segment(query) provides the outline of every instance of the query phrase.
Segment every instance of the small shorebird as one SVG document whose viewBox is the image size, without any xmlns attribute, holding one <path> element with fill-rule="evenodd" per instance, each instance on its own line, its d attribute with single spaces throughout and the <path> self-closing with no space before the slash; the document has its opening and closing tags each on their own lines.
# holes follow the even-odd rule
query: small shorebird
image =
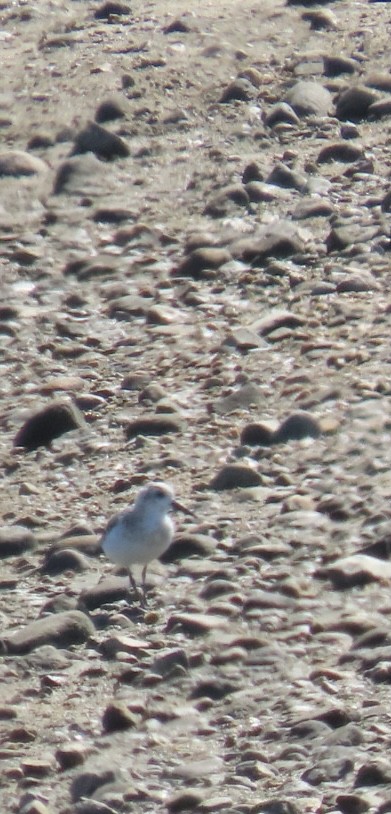
<svg viewBox="0 0 391 814">
<path fill-rule="evenodd" d="M 137 596 L 141 596 L 130 568 L 135 564 L 142 564 L 142 601 L 146 604 L 146 587 L 145 583 L 147 567 L 151 561 L 161 556 L 168 548 L 173 538 L 175 526 L 168 513 L 173 507 L 191 515 L 191 512 L 175 500 L 171 487 L 161 482 L 152 482 L 141 490 L 132 506 L 111 518 L 101 540 L 102 549 L 108 558 L 117 565 L 124 566 L 128 569 L 130 584 Z"/>
</svg>

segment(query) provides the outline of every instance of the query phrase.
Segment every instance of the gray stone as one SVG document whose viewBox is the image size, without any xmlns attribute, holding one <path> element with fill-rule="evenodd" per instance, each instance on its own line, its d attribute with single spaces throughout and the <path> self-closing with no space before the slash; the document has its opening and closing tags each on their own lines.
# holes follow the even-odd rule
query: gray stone
<svg viewBox="0 0 391 814">
<path fill-rule="evenodd" d="M 94 626 L 88 617 L 80 611 L 72 610 L 41 618 L 29 624 L 17 632 L 10 635 L 5 634 L 1 638 L 8 652 L 21 654 L 29 652 L 43 645 L 48 644 L 65 648 L 73 644 L 81 644 L 94 634 Z"/>
</svg>

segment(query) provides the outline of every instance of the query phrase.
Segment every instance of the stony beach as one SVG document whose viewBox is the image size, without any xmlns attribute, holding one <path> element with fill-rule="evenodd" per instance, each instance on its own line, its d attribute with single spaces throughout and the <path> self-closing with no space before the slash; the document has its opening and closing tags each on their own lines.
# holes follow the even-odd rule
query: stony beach
<svg viewBox="0 0 391 814">
<path fill-rule="evenodd" d="M 0 357 L 1 425 L 0 448 L 0 809 L 17 814 L 382 814 L 391 811 L 391 419 L 390 415 L 391 251 L 391 122 L 390 3 L 380 2 L 269 0 L 167 1 L 18 0 L 0 3 Z M 101 553 L 100 538 L 110 516 L 129 506 L 144 483 L 166 481 L 194 516 L 175 513 L 176 533 L 169 551 L 147 568 L 148 607 L 130 597 L 128 577 Z"/>
</svg>

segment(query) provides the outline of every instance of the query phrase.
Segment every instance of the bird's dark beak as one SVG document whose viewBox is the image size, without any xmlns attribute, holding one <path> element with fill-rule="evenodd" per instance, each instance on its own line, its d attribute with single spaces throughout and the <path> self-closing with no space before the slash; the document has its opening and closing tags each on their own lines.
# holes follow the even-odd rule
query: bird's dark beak
<svg viewBox="0 0 391 814">
<path fill-rule="evenodd" d="M 195 516 L 193 512 L 182 504 L 175 500 L 173 500 L 172 503 L 172 507 L 176 510 L 178 510 L 182 512 L 187 515 L 194 517 Z"/>
</svg>

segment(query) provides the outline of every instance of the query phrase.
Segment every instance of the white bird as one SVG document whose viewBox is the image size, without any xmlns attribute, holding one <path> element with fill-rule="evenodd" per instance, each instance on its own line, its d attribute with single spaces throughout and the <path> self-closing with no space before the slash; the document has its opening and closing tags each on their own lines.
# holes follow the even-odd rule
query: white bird
<svg viewBox="0 0 391 814">
<path fill-rule="evenodd" d="M 173 538 L 175 527 L 173 521 L 168 513 L 173 508 L 179 509 L 188 514 L 193 514 L 175 500 L 171 487 L 164 483 L 158 482 L 152 482 L 141 490 L 132 506 L 111 518 L 101 540 L 101 547 L 108 558 L 116 564 L 127 568 L 131 586 L 136 594 L 140 595 L 130 567 L 136 564 L 142 564 L 142 588 L 143 594 L 142 598 L 146 603 L 146 588 L 145 583 L 147 567 L 151 561 L 161 556 L 169 547 Z"/>
</svg>

